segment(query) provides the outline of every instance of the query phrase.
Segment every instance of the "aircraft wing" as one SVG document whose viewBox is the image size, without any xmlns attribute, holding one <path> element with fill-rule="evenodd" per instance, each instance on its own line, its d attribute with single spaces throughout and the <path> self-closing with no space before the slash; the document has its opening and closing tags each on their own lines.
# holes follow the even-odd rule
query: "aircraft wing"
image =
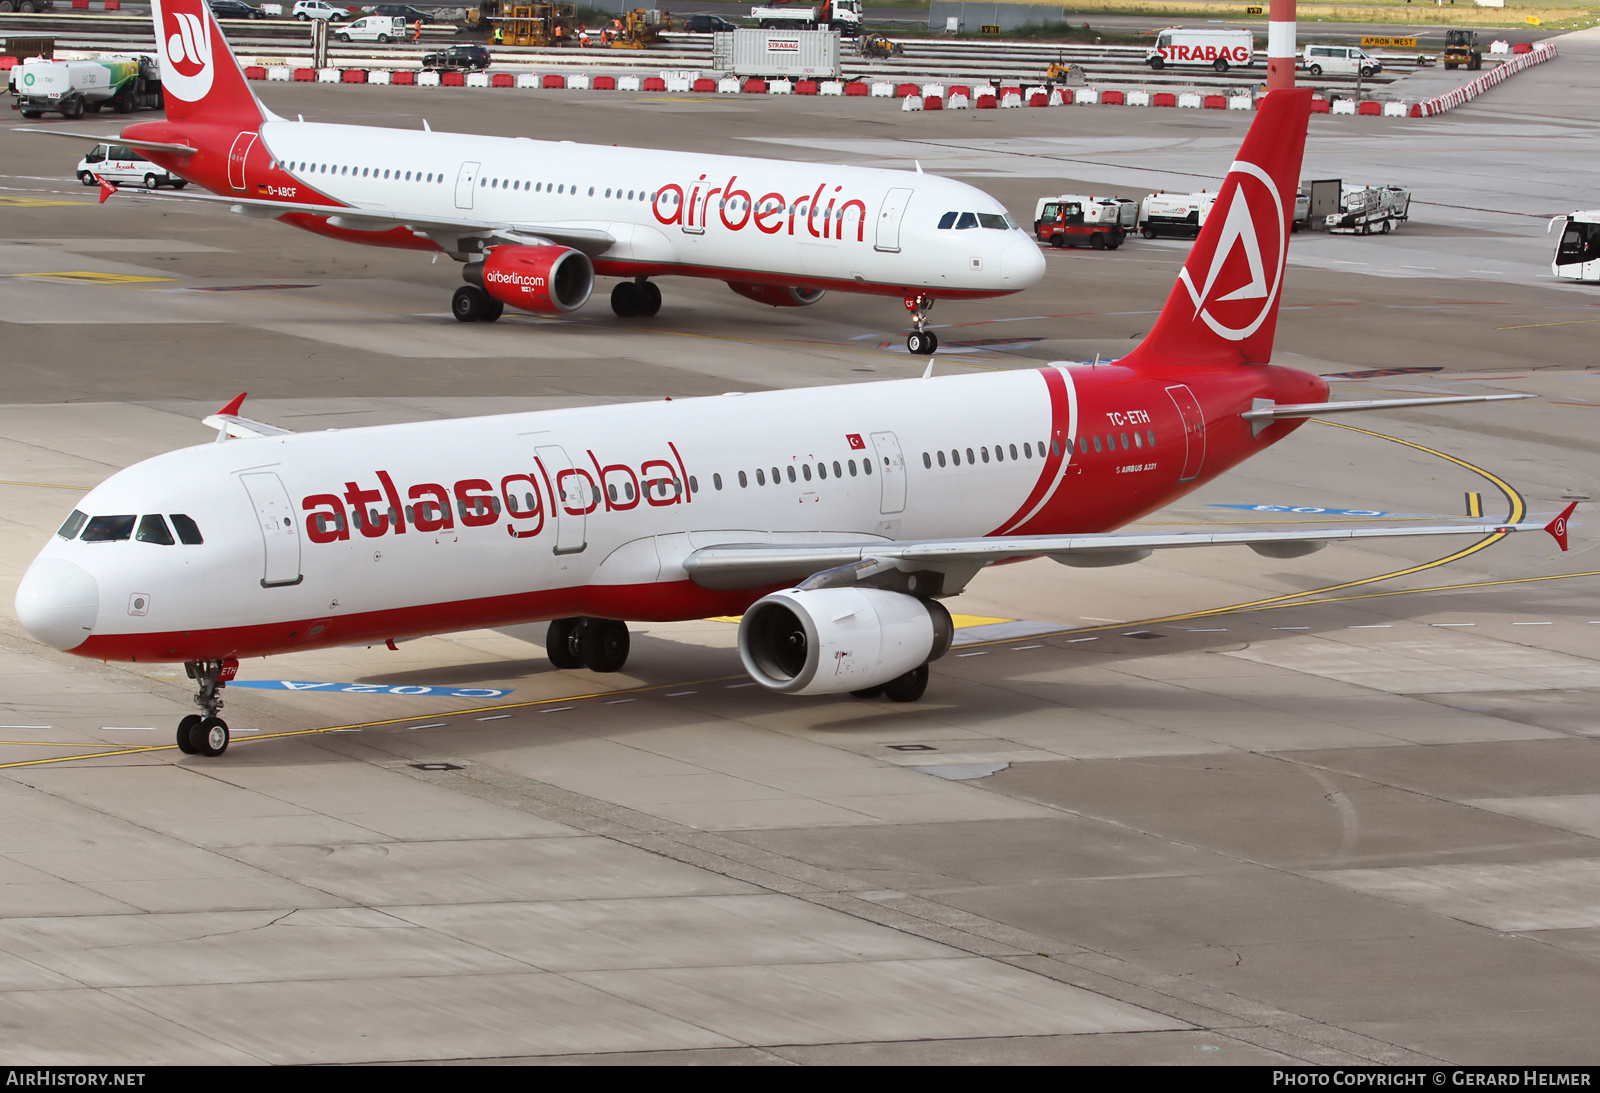
<svg viewBox="0 0 1600 1093">
<path fill-rule="evenodd" d="M 1041 556 L 1074 567 L 1100 567 L 1138 562 L 1156 550 L 1210 546 L 1243 545 L 1268 558 L 1290 558 L 1309 554 L 1333 542 L 1386 538 L 1495 534 L 1547 530 L 1566 551 L 1567 522 L 1577 502 L 1549 523 L 1465 523 L 1422 526 L 1154 533 L 1103 533 L 1075 535 L 1001 536 L 983 538 L 827 544 L 734 544 L 705 547 L 691 552 L 681 564 L 695 584 L 714 590 L 741 590 L 792 582 L 806 589 L 854 585 L 902 587 L 906 575 L 933 572 L 944 578 L 937 595 L 954 595 L 984 565 Z"/>
<path fill-rule="evenodd" d="M 325 216 L 334 227 L 355 230 L 380 231 L 395 227 L 404 227 L 423 234 L 444 233 L 500 234 L 515 237 L 521 242 L 532 244 L 551 242 L 578 250 L 592 257 L 605 252 L 616 242 L 614 237 L 600 229 L 444 217 L 378 209 L 289 202 L 241 196 L 237 197 L 204 193 L 156 193 L 134 189 L 132 196 L 163 201 L 182 200 L 225 205 L 244 215 L 270 218 L 295 213 Z"/>
</svg>

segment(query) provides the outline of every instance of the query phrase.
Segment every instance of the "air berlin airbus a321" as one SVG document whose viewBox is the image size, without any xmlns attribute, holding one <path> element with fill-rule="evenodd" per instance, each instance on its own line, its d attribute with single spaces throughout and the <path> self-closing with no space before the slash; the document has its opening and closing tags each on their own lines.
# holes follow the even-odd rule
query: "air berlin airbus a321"
<svg viewBox="0 0 1600 1093">
<path fill-rule="evenodd" d="M 1038 246 L 995 199 L 966 184 L 918 173 L 738 157 L 295 121 L 275 117 L 257 100 L 204 0 L 153 0 L 153 13 L 168 119 L 131 125 L 107 141 L 138 147 L 154 162 L 212 192 L 180 198 L 221 202 L 246 215 L 275 219 L 325 236 L 368 245 L 446 253 L 464 264 L 465 286 L 455 291 L 451 310 L 461 321 L 494 321 L 506 305 L 541 314 L 569 313 L 589 300 L 596 274 L 624 278 L 611 292 L 611 306 L 619 316 L 652 316 L 662 305 L 654 277 L 678 275 L 723 279 L 738 294 L 775 306 L 808 306 L 830 289 L 903 298 L 915 326 L 906 343 L 913 353 L 933 353 L 938 338 L 925 328 L 925 313 L 937 298 L 994 298 L 1038 283 L 1045 265 Z M 30 129 L 80 140 L 83 134 Z M 115 190 L 102 182 L 102 200 Z"/>
<path fill-rule="evenodd" d="M 617 671 L 629 652 L 627 620 L 680 620 L 743 613 L 737 641 L 744 667 L 763 688 L 788 694 L 873 693 L 915 701 L 951 638 L 951 618 L 938 599 L 956 594 L 987 564 L 1042 555 L 1076 567 L 1130 563 L 1163 548 L 1241 543 L 1273 559 L 1303 556 L 1335 539 L 1520 532 L 1540 525 L 1475 523 L 1402 527 L 1110 534 L 1289 435 L 1309 414 L 1520 396 L 1489 396 L 1330 404 L 1319 376 L 1268 365 L 1309 111 L 1308 89 L 1269 93 L 1153 331 L 1129 356 L 1109 365 L 1046 368 L 296 434 L 239 417 L 241 395 L 211 419 L 220 442 L 171 452 L 119 472 L 86 495 L 22 578 L 16 601 L 17 618 L 38 641 L 91 658 L 186 662 L 201 709 L 178 728 L 182 749 L 215 756 L 229 741 L 218 694 L 241 658 L 549 619 L 548 654 L 557 667 Z M 1567 511 L 1548 527 L 1564 548 Z"/>
</svg>

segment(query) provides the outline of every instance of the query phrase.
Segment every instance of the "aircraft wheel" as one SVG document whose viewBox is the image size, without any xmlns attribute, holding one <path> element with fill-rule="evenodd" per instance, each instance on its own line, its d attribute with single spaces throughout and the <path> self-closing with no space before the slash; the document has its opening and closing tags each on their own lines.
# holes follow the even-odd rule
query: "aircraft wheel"
<svg viewBox="0 0 1600 1093">
<path fill-rule="evenodd" d="M 204 720 L 199 714 L 191 714 L 181 719 L 176 734 L 176 745 L 183 754 L 196 754 L 197 750 L 192 742 L 191 732 Z"/>
<path fill-rule="evenodd" d="M 936 352 L 938 344 L 938 338 L 933 332 L 913 332 L 908 335 L 906 344 L 909 352 L 914 355 L 931 355 Z"/>
<path fill-rule="evenodd" d="M 229 729 L 226 722 L 219 718 L 212 717 L 204 719 L 190 730 L 190 743 L 196 753 L 209 757 L 218 757 L 226 751 L 230 741 Z"/>
<path fill-rule="evenodd" d="M 552 665 L 558 669 L 573 669 L 583 667 L 584 661 L 578 641 L 583 622 L 581 618 L 553 619 L 548 626 L 546 643 L 547 655 Z"/>
<path fill-rule="evenodd" d="M 929 667 L 925 664 L 886 683 L 883 688 L 883 694 L 893 702 L 912 702 L 921 698 L 925 693 L 929 678 Z"/>
<path fill-rule="evenodd" d="M 620 671 L 626 662 L 630 649 L 630 637 L 626 624 L 617 620 L 588 619 L 581 629 L 579 638 L 584 666 L 595 672 L 607 673 Z"/>
<path fill-rule="evenodd" d="M 503 314 L 503 304 L 475 286 L 465 285 L 456 290 L 452 298 L 452 313 L 459 322 L 494 322 Z"/>
<path fill-rule="evenodd" d="M 658 314 L 662 303 L 662 295 L 660 289 L 655 283 L 647 281 L 637 285 L 640 291 L 641 305 L 639 313 L 640 317 L 653 317 Z"/>
<path fill-rule="evenodd" d="M 642 303 L 640 289 L 633 281 L 621 281 L 613 287 L 611 294 L 611 308 L 618 317 L 635 317 L 642 313 Z"/>
</svg>

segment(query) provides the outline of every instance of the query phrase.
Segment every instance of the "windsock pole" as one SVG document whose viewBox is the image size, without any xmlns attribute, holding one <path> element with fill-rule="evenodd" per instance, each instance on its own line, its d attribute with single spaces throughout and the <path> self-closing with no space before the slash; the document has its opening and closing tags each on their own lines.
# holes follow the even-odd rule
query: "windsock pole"
<svg viewBox="0 0 1600 1093">
<path fill-rule="evenodd" d="M 1269 14 L 1268 39 L 1268 69 L 1267 92 L 1295 87 L 1296 43 L 1296 0 L 1271 0 Z"/>
</svg>

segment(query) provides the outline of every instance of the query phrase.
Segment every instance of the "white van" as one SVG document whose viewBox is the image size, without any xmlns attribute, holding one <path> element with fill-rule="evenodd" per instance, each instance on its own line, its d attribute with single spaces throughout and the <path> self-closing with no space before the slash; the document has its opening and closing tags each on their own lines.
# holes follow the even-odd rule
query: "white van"
<svg viewBox="0 0 1600 1093">
<path fill-rule="evenodd" d="M 361 18 L 338 30 L 336 36 L 340 42 L 361 41 L 374 41 L 386 44 L 392 40 L 404 40 L 406 36 L 406 24 L 404 18 L 374 15 Z"/>
<path fill-rule="evenodd" d="M 1356 74 L 1364 78 L 1372 76 L 1382 71 L 1381 63 L 1358 47 L 1307 45 L 1304 50 L 1303 65 L 1311 76 L 1319 76 L 1325 73 L 1333 75 L 1347 75 Z"/>
<path fill-rule="evenodd" d="M 86 186 L 98 186 L 97 176 L 115 183 L 138 183 L 149 189 L 155 189 L 164 184 L 180 190 L 187 185 L 187 181 L 170 173 L 164 168 L 144 158 L 137 150 L 120 145 L 103 143 L 94 147 L 78 164 L 76 170 L 77 177 Z"/>
<path fill-rule="evenodd" d="M 1146 61 L 1154 71 L 1169 66 L 1204 66 L 1222 73 L 1235 66 L 1247 66 L 1253 63 L 1253 34 L 1247 30 L 1198 29 L 1171 28 L 1159 32 L 1154 48 L 1147 54 Z"/>
</svg>

